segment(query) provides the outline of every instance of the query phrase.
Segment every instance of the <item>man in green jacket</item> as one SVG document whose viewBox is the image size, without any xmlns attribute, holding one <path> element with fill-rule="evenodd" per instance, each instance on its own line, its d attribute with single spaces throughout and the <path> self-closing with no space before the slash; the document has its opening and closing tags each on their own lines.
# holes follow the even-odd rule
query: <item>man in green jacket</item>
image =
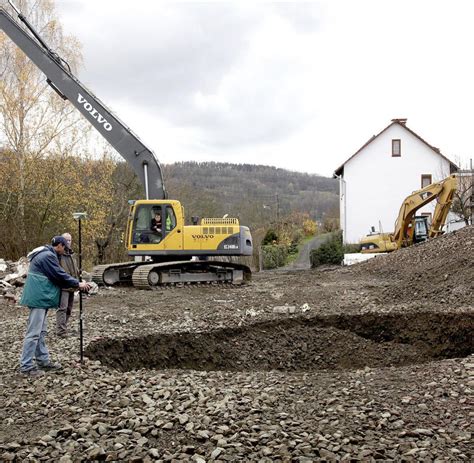
<svg viewBox="0 0 474 463">
<path fill-rule="evenodd" d="M 60 301 L 58 310 L 56 312 L 56 324 L 57 336 L 62 337 L 68 337 L 68 330 L 67 326 L 72 313 L 74 298 L 75 288 L 67 288 L 65 289 L 61 289 Z M 66 240 L 67 244 L 64 252 L 61 256 L 60 263 L 61 267 L 70 275 L 75 279 L 79 279 L 79 270 L 76 262 L 75 255 L 71 247 L 72 241 L 72 237 L 70 233 L 63 233 L 61 236 Z"/>
<path fill-rule="evenodd" d="M 55 235 L 50 246 L 42 246 L 33 250 L 28 256 L 30 263 L 27 277 L 20 302 L 20 304 L 28 307 L 30 312 L 20 363 L 20 372 L 25 375 L 35 377 L 44 374 L 44 370 L 57 370 L 62 368 L 59 364 L 51 362 L 45 342 L 45 337 L 47 333 L 47 316 L 48 310 L 58 308 L 61 288 L 75 288 L 86 291 L 90 288 L 88 283 L 80 282 L 66 273 L 59 264 L 59 257 L 64 253 L 67 243 L 64 237 Z"/>
</svg>

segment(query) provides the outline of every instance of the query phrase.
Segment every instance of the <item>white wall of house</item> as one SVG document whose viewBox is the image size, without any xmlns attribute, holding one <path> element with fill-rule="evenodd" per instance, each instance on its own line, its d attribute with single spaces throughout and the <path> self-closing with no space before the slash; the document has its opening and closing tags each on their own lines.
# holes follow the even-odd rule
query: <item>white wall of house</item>
<svg viewBox="0 0 474 463">
<path fill-rule="evenodd" d="M 431 175 L 433 183 L 450 175 L 450 162 L 432 149 L 400 124 L 394 123 L 345 163 L 340 186 L 340 218 L 345 243 L 356 243 L 369 232 L 373 225 L 377 232 L 392 232 L 402 201 L 412 192 L 421 188 L 421 175 Z M 401 139 L 401 157 L 392 156 L 392 139 Z M 416 212 L 417 214 L 434 212 L 435 204 L 431 203 Z"/>
</svg>

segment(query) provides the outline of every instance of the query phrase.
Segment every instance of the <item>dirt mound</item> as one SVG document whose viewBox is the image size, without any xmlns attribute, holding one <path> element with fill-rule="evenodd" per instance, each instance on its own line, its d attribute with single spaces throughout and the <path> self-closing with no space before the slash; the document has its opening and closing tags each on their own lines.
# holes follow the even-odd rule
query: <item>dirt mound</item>
<svg viewBox="0 0 474 463">
<path fill-rule="evenodd" d="M 469 226 L 455 232 L 450 233 L 429 241 L 385 255 L 379 256 L 362 264 L 353 267 L 354 274 L 367 274 L 391 279 L 396 283 L 384 291 L 385 296 L 392 299 L 423 298 L 428 298 L 436 302 L 447 302 L 458 305 L 471 304 L 474 291 L 474 226 Z"/>
</svg>

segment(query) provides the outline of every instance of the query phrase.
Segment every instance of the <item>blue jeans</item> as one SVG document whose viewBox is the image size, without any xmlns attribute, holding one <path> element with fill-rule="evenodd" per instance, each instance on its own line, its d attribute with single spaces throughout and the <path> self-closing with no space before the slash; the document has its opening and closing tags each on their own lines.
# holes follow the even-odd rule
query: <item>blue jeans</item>
<svg viewBox="0 0 474 463">
<path fill-rule="evenodd" d="M 28 320 L 27 329 L 23 345 L 23 349 L 20 362 L 20 371 L 25 372 L 35 368 L 39 365 L 45 365 L 49 363 L 49 352 L 45 343 L 45 337 L 47 333 L 47 317 L 48 309 L 34 308 L 29 308 L 30 312 Z M 34 360 L 36 360 L 36 366 Z"/>
</svg>

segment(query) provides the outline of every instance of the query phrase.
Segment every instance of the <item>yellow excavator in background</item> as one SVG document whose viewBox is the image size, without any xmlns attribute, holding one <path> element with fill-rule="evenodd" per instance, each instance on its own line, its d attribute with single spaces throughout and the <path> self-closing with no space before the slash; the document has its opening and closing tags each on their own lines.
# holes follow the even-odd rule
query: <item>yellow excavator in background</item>
<svg viewBox="0 0 474 463">
<path fill-rule="evenodd" d="M 437 236 L 445 232 L 442 229 L 445 222 L 457 188 L 457 179 L 455 175 L 451 175 L 441 181 L 433 183 L 422 189 L 416 191 L 407 197 L 403 202 L 399 212 L 398 217 L 395 223 L 395 229 L 393 233 L 376 233 L 368 235 L 360 241 L 361 247 L 361 253 L 373 253 L 390 252 Z M 431 224 L 429 225 L 427 216 L 415 216 L 416 211 L 434 200 L 437 202 L 432 218 Z"/>
<path fill-rule="evenodd" d="M 132 284 L 136 287 L 147 289 L 157 285 L 169 283 L 220 282 L 239 283 L 250 278 L 251 272 L 249 266 L 228 261 L 230 257 L 253 256 L 253 244 L 249 228 L 240 224 L 238 218 L 192 218 L 193 225 L 186 225 L 184 211 L 179 201 L 169 199 L 164 185 L 161 166 L 153 152 L 99 99 L 73 75 L 69 66 L 57 53 L 50 49 L 38 33 L 11 0 L 9 2 L 25 29 L 4 8 L 0 6 L 0 28 L 46 76 L 48 83 L 61 98 L 68 100 L 127 162 L 132 167 L 144 187 L 146 199 L 130 201 L 130 210 L 125 239 L 129 255 L 140 260 L 98 266 L 94 269 L 93 280 L 100 284 Z"/>
</svg>

